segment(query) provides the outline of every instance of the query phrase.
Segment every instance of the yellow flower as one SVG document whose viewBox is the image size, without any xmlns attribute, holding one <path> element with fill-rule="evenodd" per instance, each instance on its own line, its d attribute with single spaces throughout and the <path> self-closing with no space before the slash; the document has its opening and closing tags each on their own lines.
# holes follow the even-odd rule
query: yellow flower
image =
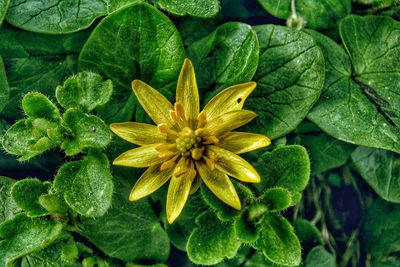
<svg viewBox="0 0 400 267">
<path fill-rule="evenodd" d="M 260 182 L 260 176 L 249 163 L 237 155 L 270 145 L 270 141 L 266 136 L 250 133 L 230 131 L 247 123 L 257 116 L 254 112 L 242 109 L 244 102 L 250 93 L 254 90 L 256 83 L 250 82 L 232 86 L 222 91 L 211 100 L 201 112 L 198 89 L 193 66 L 189 58 L 185 60 L 179 76 L 176 92 L 176 102 L 173 106 L 161 93 L 139 80 L 132 81 L 132 88 L 139 102 L 147 113 L 158 126 L 136 122 L 114 123 L 110 125 L 111 130 L 120 137 L 140 147 L 125 152 L 116 158 L 112 164 L 116 165 L 134 167 L 138 168 L 149 167 L 138 180 L 131 191 L 129 199 L 134 201 L 153 193 L 170 179 L 167 197 L 166 211 L 168 223 L 173 223 L 181 212 L 191 191 L 195 191 L 202 181 L 221 200 L 235 209 L 241 209 L 241 202 L 228 175 L 241 181 L 255 183 Z"/>
</svg>

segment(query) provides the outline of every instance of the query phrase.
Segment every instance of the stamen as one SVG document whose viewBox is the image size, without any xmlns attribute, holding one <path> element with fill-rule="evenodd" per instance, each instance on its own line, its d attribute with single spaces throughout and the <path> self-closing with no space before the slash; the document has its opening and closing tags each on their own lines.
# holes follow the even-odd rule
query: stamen
<svg viewBox="0 0 400 267">
<path fill-rule="evenodd" d="M 192 158 L 195 160 L 199 160 L 202 156 L 202 154 L 205 148 L 203 146 L 202 148 L 198 148 L 192 149 L 191 154 Z"/>
<path fill-rule="evenodd" d="M 162 159 L 168 160 L 173 157 L 177 154 L 178 154 L 178 152 L 166 151 L 164 152 L 160 152 L 158 156 L 160 158 L 164 158 Z"/>
<path fill-rule="evenodd" d="M 198 119 L 198 121 L 196 129 L 198 129 L 204 127 L 204 126 L 206 123 L 206 114 L 204 110 L 202 111 L 198 114 L 197 121 Z"/>
<path fill-rule="evenodd" d="M 181 136 L 187 137 L 193 134 L 193 130 L 188 127 L 184 127 L 181 132 L 180 131 Z"/>
<path fill-rule="evenodd" d="M 188 176 L 191 182 L 193 182 L 196 177 L 197 173 L 197 171 L 195 171 L 194 166 L 194 165 L 193 161 L 190 161 L 190 167 L 189 174 Z"/>
<path fill-rule="evenodd" d="M 173 172 L 173 175 L 176 177 L 178 177 L 183 174 L 187 172 L 190 166 L 188 166 L 188 162 L 186 157 L 181 157 L 175 168 Z"/>
<path fill-rule="evenodd" d="M 185 116 L 183 105 L 177 102 L 174 105 L 175 110 L 179 118 L 180 117 L 184 123 L 186 127 L 190 127 L 189 126 L 188 122 Z"/>
<path fill-rule="evenodd" d="M 206 152 L 205 150 L 205 154 L 208 158 L 212 159 L 215 159 L 217 156 L 215 152 L 211 150 L 210 146 L 208 146 Z"/>
<path fill-rule="evenodd" d="M 208 157 L 203 155 L 203 157 L 206 162 L 206 163 L 208 166 L 210 170 L 214 170 L 215 168 L 215 161 L 213 159 L 209 158 Z"/>
<path fill-rule="evenodd" d="M 195 130 L 195 135 L 198 136 L 203 137 L 209 134 L 208 130 L 207 130 L 203 128 L 199 128 Z"/>
<path fill-rule="evenodd" d="M 158 125 L 157 126 L 158 130 L 162 133 L 171 134 L 177 136 L 179 136 L 179 134 L 175 131 L 170 128 L 167 124 L 163 123 L 162 123 Z"/>
<path fill-rule="evenodd" d="M 175 150 L 177 145 L 176 144 L 176 143 L 165 143 L 161 144 L 155 148 L 158 152 L 166 152 L 170 150 Z"/>
<path fill-rule="evenodd" d="M 184 128 L 184 125 L 181 120 L 178 116 L 176 112 L 173 110 L 168 111 L 170 112 L 170 116 L 174 122 L 178 124 L 180 128 Z"/>
<path fill-rule="evenodd" d="M 211 144 L 215 144 L 219 143 L 219 139 L 217 137 L 213 136 L 207 136 L 204 141 L 203 144 L 206 145 Z"/>
<path fill-rule="evenodd" d="M 178 154 L 171 159 L 162 163 L 162 165 L 160 167 L 160 171 L 166 170 L 171 168 L 175 166 L 176 162 L 176 160 L 179 156 L 179 154 Z"/>
</svg>

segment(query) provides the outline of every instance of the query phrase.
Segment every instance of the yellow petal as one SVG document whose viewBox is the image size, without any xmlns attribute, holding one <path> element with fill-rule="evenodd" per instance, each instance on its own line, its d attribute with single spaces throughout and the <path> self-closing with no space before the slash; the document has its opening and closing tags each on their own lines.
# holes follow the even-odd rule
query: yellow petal
<svg viewBox="0 0 400 267">
<path fill-rule="evenodd" d="M 167 196 L 166 212 L 168 221 L 171 225 L 175 221 L 180 214 L 183 209 L 189 195 L 190 189 L 192 183 L 188 177 L 188 171 L 187 173 L 178 177 L 172 176 L 169 186 Z"/>
<path fill-rule="evenodd" d="M 188 121 L 192 129 L 197 125 L 197 117 L 200 111 L 199 94 L 195 74 L 193 66 L 191 61 L 186 58 L 185 60 L 178 79 L 176 91 L 176 102 L 177 102 L 183 105 L 185 116 Z"/>
<path fill-rule="evenodd" d="M 249 94 L 253 91 L 256 86 L 255 81 L 236 85 L 227 88 L 222 91 L 210 100 L 203 110 L 205 111 L 208 121 L 220 115 L 231 111 L 238 110 L 242 109 L 243 105 Z"/>
<path fill-rule="evenodd" d="M 226 133 L 230 131 L 246 124 L 256 117 L 258 115 L 252 111 L 244 110 L 238 110 L 225 113 L 215 118 L 207 123 L 204 128 L 208 130 L 210 134 L 216 136 L 216 137 L 221 136 Z"/>
<path fill-rule="evenodd" d="M 201 161 L 196 161 L 196 167 L 203 181 L 210 190 L 222 201 L 228 205 L 236 209 L 241 210 L 241 203 L 234 186 L 233 185 L 229 178 L 226 174 L 216 170 L 211 171 L 208 167 L 205 162 Z"/>
<path fill-rule="evenodd" d="M 229 151 L 219 147 L 215 146 L 209 146 L 209 148 L 216 153 L 215 165 L 216 169 L 217 169 L 241 181 L 246 182 L 256 183 L 260 182 L 260 177 L 256 170 L 252 166 L 252 165 L 245 160 L 239 156 Z"/>
<path fill-rule="evenodd" d="M 123 123 L 112 123 L 109 128 L 117 135 L 127 141 L 141 146 L 156 143 L 161 143 L 166 142 L 166 134 L 161 134 L 157 127 L 153 125 L 143 123 L 135 122 L 125 122 Z"/>
<path fill-rule="evenodd" d="M 173 128 L 174 122 L 170 116 L 169 111 L 173 109 L 172 105 L 162 94 L 145 83 L 139 80 L 134 80 L 132 83 L 132 88 L 139 102 L 146 112 L 150 117 L 156 124 L 165 123 L 169 126 Z"/>
<path fill-rule="evenodd" d="M 160 171 L 160 164 L 157 164 L 148 168 L 141 176 L 136 183 L 131 191 L 129 198 L 130 201 L 134 201 L 142 198 L 152 193 L 158 189 L 163 185 L 171 178 L 173 169 L 163 170 L 165 171 Z"/>
<path fill-rule="evenodd" d="M 225 149 L 237 154 L 245 153 L 260 148 L 268 146 L 272 143 L 269 138 L 263 135 L 251 133 L 243 132 L 229 132 L 220 138 L 218 146 Z"/>
<path fill-rule="evenodd" d="M 159 152 L 155 148 L 161 144 L 157 143 L 155 144 L 148 145 L 129 150 L 118 156 L 113 162 L 114 165 L 133 167 L 139 168 L 152 166 L 160 163 L 164 161 L 163 159 L 159 157 Z"/>
</svg>

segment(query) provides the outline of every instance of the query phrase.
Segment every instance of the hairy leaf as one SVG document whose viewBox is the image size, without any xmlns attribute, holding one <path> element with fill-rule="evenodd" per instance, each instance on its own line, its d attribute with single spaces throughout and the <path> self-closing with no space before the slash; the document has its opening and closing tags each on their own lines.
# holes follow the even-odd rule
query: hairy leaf
<svg viewBox="0 0 400 267">
<path fill-rule="evenodd" d="M 160 0 L 157 2 L 157 6 L 173 14 L 182 16 L 186 15 L 190 15 L 196 17 L 205 18 L 214 17 L 218 13 L 219 9 L 219 0 L 205 0 L 201 1 L 191 0 L 182 1 L 176 0 Z"/>
<path fill-rule="evenodd" d="M 11 189 L 13 185 L 16 181 L 8 177 L 0 176 L 0 224 L 4 222 L 13 218 L 15 214 L 19 213 L 21 211 L 14 201 L 11 195 Z"/>
<path fill-rule="evenodd" d="M 351 155 L 353 161 L 360 174 L 379 196 L 386 200 L 391 202 L 400 203 L 400 159 L 399 154 L 384 150 L 365 147 L 358 147 Z"/>
<path fill-rule="evenodd" d="M 304 118 L 320 95 L 324 81 L 324 59 L 321 51 L 313 39 L 305 33 L 281 26 L 271 25 L 254 26 L 257 33 L 260 44 L 260 59 L 257 71 L 253 79 L 257 82 L 257 87 L 246 102 L 245 107 L 257 113 L 258 117 L 247 126 L 252 132 L 259 132 L 266 135 L 272 140 L 287 134 L 293 130 Z"/>
<path fill-rule="evenodd" d="M 319 126 L 324 131 L 337 139 L 352 143 L 400 152 L 400 138 L 399 117 L 400 97 L 397 91 L 397 80 L 400 74 L 400 63 L 397 59 L 400 54 L 400 24 L 389 18 L 381 17 L 360 17 L 352 15 L 343 20 L 340 25 L 340 31 L 344 44 L 350 54 L 350 58 L 340 46 L 328 38 L 316 32 L 308 31 L 316 39 L 326 58 L 326 79 L 322 95 L 318 102 L 307 117 Z M 353 74 L 351 64 L 353 65 L 354 72 Z"/>
<path fill-rule="evenodd" d="M 257 247 L 259 247 L 267 258 L 274 263 L 286 266 L 296 266 L 300 264 L 301 260 L 301 248 L 300 243 L 293 231 L 293 228 L 285 218 L 278 214 L 274 213 L 265 214 L 261 222 L 260 238 L 257 242 Z"/>
<path fill-rule="evenodd" d="M 22 112 L 20 105 L 23 95 L 29 92 L 40 92 L 53 99 L 56 86 L 60 85 L 69 76 L 76 72 L 76 66 L 77 56 L 87 38 L 87 32 L 80 32 L 75 34 L 61 35 L 36 34 L 17 30 L 7 25 L 2 25 L 0 32 L 0 55 L 3 59 L 10 89 L 10 99 L 7 105 L 2 112 L 1 115 L 10 120 L 21 118 Z"/>
<path fill-rule="evenodd" d="M 22 107 L 24 112 L 27 116 L 34 119 L 39 118 L 43 118 L 47 120 L 56 122 L 61 123 L 61 117 L 60 113 L 58 109 L 47 97 L 40 93 L 29 93 L 24 96 L 22 103 Z"/>
<path fill-rule="evenodd" d="M 1 26 L 4 19 L 7 13 L 9 5 L 11 0 L 0 0 L 0 26 Z"/>
<path fill-rule="evenodd" d="M 209 98 L 228 86 L 247 82 L 251 80 L 257 68 L 258 63 L 259 47 L 255 31 L 247 24 L 236 22 L 229 22 L 220 26 L 209 35 L 191 44 L 187 50 L 188 56 L 192 61 L 196 72 L 196 76 L 199 89 L 201 95 L 209 94 Z"/>
<path fill-rule="evenodd" d="M 90 26 L 96 18 L 103 16 L 107 14 L 107 5 L 105 0 L 67 0 L 63 1 L 53 0 L 46 1 L 24 0 L 12 0 L 6 18 L 7 22 L 19 28 L 29 31 L 43 33 L 62 34 L 74 32 L 84 29 Z"/>
<path fill-rule="evenodd" d="M 112 137 L 111 132 L 106 124 L 99 118 L 93 115 L 87 115 L 82 111 L 78 109 L 69 109 L 63 116 L 64 125 L 71 131 L 61 145 L 61 148 L 64 149 L 67 155 L 75 155 L 79 153 L 84 151 L 89 148 L 96 148 L 101 149 L 107 146 L 110 142 Z"/>
<path fill-rule="evenodd" d="M 307 255 L 307 257 L 305 261 L 305 267 L 333 267 L 337 266 L 335 260 L 334 256 L 325 250 L 323 246 L 315 246 Z"/>
<path fill-rule="evenodd" d="M 262 202 L 265 203 L 270 211 L 280 211 L 285 209 L 289 207 L 292 201 L 291 194 L 289 190 L 285 188 L 281 188 L 277 187 L 278 188 L 271 188 L 265 191 L 264 196 Z"/>
<path fill-rule="evenodd" d="M 170 242 L 167 235 L 161 226 L 150 205 L 146 199 L 133 202 L 128 202 L 129 193 L 134 183 L 133 175 L 122 178 L 114 175 L 115 183 L 115 192 L 113 195 L 112 206 L 104 216 L 94 219 L 86 217 L 80 217 L 83 224 L 83 230 L 82 234 L 85 236 L 106 254 L 106 255 L 126 261 L 153 260 L 164 261 L 168 258 Z"/>
<path fill-rule="evenodd" d="M 14 260 L 25 255 L 44 248 L 49 245 L 60 236 L 62 228 L 61 224 L 50 220 L 39 218 L 30 218 L 23 213 L 17 215 L 12 219 L 0 225 L 0 237 L 5 239 L 0 242 L 0 266 L 10 266 Z"/>
<path fill-rule="evenodd" d="M 104 77 L 113 81 L 114 89 L 112 99 L 103 109 L 99 109 L 101 117 L 107 122 L 129 121 L 133 116 L 135 109 L 140 110 L 139 114 L 143 114 L 142 109 L 137 102 L 131 88 L 132 81 L 136 79 L 142 80 L 161 92 L 167 97 L 172 98 L 176 83 L 185 55 L 181 38 L 173 23 L 162 13 L 148 4 L 138 4 L 123 8 L 113 13 L 102 21 L 91 34 L 80 55 L 79 62 L 79 69 L 99 72 Z"/>
<path fill-rule="evenodd" d="M 113 178 L 110 172 L 108 158 L 100 152 L 89 151 L 89 154 L 82 160 L 69 162 L 63 165 L 59 170 L 54 181 L 54 188 L 59 192 L 64 194 L 65 200 L 70 207 L 76 212 L 82 215 L 92 217 L 98 217 L 104 215 L 110 206 L 111 204 L 113 188 Z"/>
<path fill-rule="evenodd" d="M 241 244 L 241 242 L 236 239 L 234 228 L 231 223 L 222 223 L 212 212 L 205 212 L 199 216 L 196 220 L 197 227 L 190 236 L 187 245 L 187 251 L 189 259 L 196 264 L 209 265 L 216 264 L 227 258 L 233 258 L 236 254 Z"/>
<path fill-rule="evenodd" d="M 18 181 L 13 185 L 11 193 L 14 201 L 18 206 L 20 208 L 25 211 L 29 217 L 36 217 L 46 215 L 48 214 L 47 210 L 39 203 L 39 197 L 43 194 L 47 194 L 51 187 L 51 183 L 47 182 L 43 183 L 39 180 L 35 178 L 31 178 Z"/>
<path fill-rule="evenodd" d="M 99 75 L 95 73 L 85 71 L 78 74 L 69 78 L 65 81 L 63 86 L 57 87 L 56 92 L 56 97 L 59 103 L 62 107 L 66 109 L 73 108 L 79 108 L 86 112 L 90 112 L 97 107 L 103 105 L 109 101 L 113 90 L 112 82 L 109 80 L 103 82 L 103 78 Z"/>
<path fill-rule="evenodd" d="M 291 206 L 295 205 L 299 200 L 301 191 L 306 187 L 310 176 L 310 162 L 306 151 L 303 147 L 296 145 L 289 146 L 277 147 L 273 152 L 266 152 L 259 158 L 257 162 L 253 165 L 261 176 L 261 183 L 253 185 L 258 189 L 260 193 L 264 193 L 268 188 L 280 187 L 288 189 L 292 195 Z"/>
</svg>

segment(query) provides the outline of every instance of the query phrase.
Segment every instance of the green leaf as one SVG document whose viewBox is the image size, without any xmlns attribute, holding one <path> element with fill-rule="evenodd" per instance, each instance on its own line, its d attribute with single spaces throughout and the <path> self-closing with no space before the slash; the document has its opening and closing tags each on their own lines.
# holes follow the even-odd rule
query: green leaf
<svg viewBox="0 0 400 267">
<path fill-rule="evenodd" d="M 74 161 L 66 163 L 59 169 L 54 181 L 54 187 L 58 192 L 63 193 L 67 204 L 76 212 L 84 216 L 97 217 L 104 215 L 109 208 L 111 204 L 113 188 L 113 178 L 110 172 L 108 159 L 103 153 L 91 150 L 90 150 L 88 155 L 81 161 Z"/>
<path fill-rule="evenodd" d="M 50 126 L 45 120 L 43 121 L 39 119 L 35 120 L 24 120 L 19 121 L 10 127 L 4 135 L 3 137 L 2 144 L 4 148 L 7 152 L 11 154 L 20 156 L 19 161 L 24 161 L 44 152 L 52 147 L 56 146 L 58 142 L 51 141 L 48 136 L 41 131 L 37 132 L 35 129 L 35 122 L 38 122 L 39 126 L 42 126 L 40 122 L 44 122 L 46 124 L 43 126 Z M 41 128 L 42 131 L 44 127 L 38 127 Z"/>
<path fill-rule="evenodd" d="M 106 124 L 99 118 L 93 115 L 87 115 L 82 111 L 78 109 L 69 109 L 63 116 L 63 121 L 65 126 L 71 131 L 65 139 L 63 143 L 61 144 L 61 148 L 64 149 L 66 154 L 70 156 L 86 151 L 86 149 L 91 148 L 95 148 L 102 149 L 106 147 L 110 142 L 112 137 L 111 132 Z"/>
<path fill-rule="evenodd" d="M 0 224 L 1 224 L 6 221 L 11 219 L 17 214 L 21 211 L 14 201 L 11 195 L 11 189 L 16 180 L 7 177 L 1 176 L 0 177 Z"/>
<path fill-rule="evenodd" d="M 300 135 L 301 140 L 301 144 L 306 147 L 310 154 L 311 160 L 311 174 L 315 175 L 341 166 L 346 163 L 355 147 L 354 145 L 347 143 L 331 137 L 323 133 L 319 133 L 314 135 L 306 134 Z"/>
<path fill-rule="evenodd" d="M 237 210 L 229 206 L 223 202 L 210 191 L 205 184 L 202 184 L 200 188 L 201 188 L 201 194 L 205 203 L 212 209 L 217 212 L 218 218 L 223 221 L 231 221 L 235 217 L 239 217 L 241 212 L 240 210 Z M 232 181 L 241 202 L 242 207 L 246 206 L 246 202 L 253 199 L 253 194 L 250 189 L 246 186 L 240 183 L 233 180 Z"/>
<path fill-rule="evenodd" d="M 270 211 L 280 211 L 288 208 L 290 205 L 292 201 L 291 194 L 289 190 L 285 188 L 271 188 L 267 190 L 266 189 L 262 202 L 265 203 Z"/>
<path fill-rule="evenodd" d="M 193 230 L 197 226 L 193 223 L 196 217 L 207 209 L 207 207 L 204 203 L 201 195 L 198 193 L 190 196 L 182 212 L 173 224 L 164 224 L 165 229 L 167 233 L 172 244 L 177 248 L 183 251 L 186 251 L 186 246 L 189 236 Z"/>
<path fill-rule="evenodd" d="M 0 225 L 0 237 L 4 238 L 5 240 L 0 241 L 0 266 L 12 266 L 12 262 L 16 259 L 25 255 L 44 248 L 49 245 L 60 236 L 62 229 L 62 225 L 59 223 L 40 218 L 30 218 L 22 213 L 17 215 L 12 219 Z"/>
<path fill-rule="evenodd" d="M 322 239 L 322 235 L 318 228 L 309 221 L 304 219 L 297 219 L 292 222 L 292 224 L 295 230 L 295 232 L 303 247 L 304 249 L 304 246 L 310 247 L 314 247 L 315 246 L 323 243 Z"/>
<path fill-rule="evenodd" d="M 251 251 L 251 247 L 249 246 L 241 246 L 238 251 L 235 257 L 231 259 L 224 260 L 224 261 L 214 266 L 217 267 L 237 267 L 242 266 L 242 265 L 247 259 L 247 257 Z"/>
<path fill-rule="evenodd" d="M 80 0 L 52 1 L 38 2 L 34 0 L 27 0 L 23 2 L 16 0 L 12 0 L 6 18 L 7 22 L 15 26 L 24 30 L 41 33 L 64 34 L 78 31 L 87 28 L 93 23 L 96 18 L 103 16 L 107 14 L 107 6 L 106 1 L 100 0 Z"/>
<path fill-rule="evenodd" d="M 112 100 L 103 108 L 99 108 L 99 113 L 106 122 L 130 121 L 135 111 L 142 110 L 131 90 L 131 84 L 134 79 L 139 79 L 147 83 L 171 99 L 174 93 L 176 82 L 185 57 L 185 53 L 180 35 L 172 22 L 163 14 L 155 8 L 147 4 L 137 4 L 120 9 L 106 18 L 95 28 L 80 55 L 79 62 L 79 69 L 98 72 L 104 77 L 113 81 L 114 89 Z"/>
<path fill-rule="evenodd" d="M 157 6 L 175 15 L 183 16 L 190 15 L 195 17 L 206 18 L 214 17 L 218 13 L 219 9 L 219 0 L 205 0 L 201 1 L 191 0 L 182 1 L 176 0 L 160 0 L 157 2 Z"/>
<path fill-rule="evenodd" d="M 300 264 L 301 260 L 301 248 L 300 243 L 293 231 L 293 228 L 287 220 L 279 214 L 274 213 L 265 214 L 260 224 L 261 230 L 259 239 L 256 246 L 261 249 L 267 258 L 274 263 L 286 266 L 296 266 Z"/>
<path fill-rule="evenodd" d="M 1 55 L 0 57 L 0 112 L 2 111 L 5 106 L 6 106 L 9 99 L 10 91 L 10 89 L 8 85 L 7 79 L 3 62 Z M 0 1 L 0 11 L 1 9 L 1 0 Z"/>
<path fill-rule="evenodd" d="M 384 150 L 365 147 L 358 147 L 351 155 L 353 161 L 358 171 L 361 175 L 380 197 L 391 202 L 400 203 L 400 159 L 399 154 Z"/>
<path fill-rule="evenodd" d="M 191 45 L 196 41 L 198 41 L 203 38 L 207 36 L 211 33 L 216 29 L 216 24 L 215 20 L 211 19 L 204 19 L 188 16 L 177 18 L 175 24 L 178 29 L 181 36 L 182 36 L 183 44 L 187 47 Z"/>
<path fill-rule="evenodd" d="M 306 258 L 305 263 L 305 267 L 333 267 L 337 266 L 334 258 L 333 255 L 326 251 L 323 246 L 316 246 L 309 252 Z"/>
<path fill-rule="evenodd" d="M 400 40 L 399 23 L 389 18 L 381 17 L 360 17 L 352 15 L 344 19 L 340 25 L 340 31 L 343 42 L 350 54 L 352 61 L 342 48 L 333 41 L 319 33 L 311 31 L 307 31 L 316 39 L 326 58 L 326 80 L 321 98 L 308 115 L 309 119 L 318 125 L 323 131 L 340 140 L 354 144 L 386 149 L 400 153 L 400 139 L 399 118 L 400 96 L 389 88 L 396 88 L 396 81 L 400 71 L 400 63 L 397 59 L 400 52 Z M 352 62 L 354 73 L 352 73 Z"/>
<path fill-rule="evenodd" d="M 11 193 L 14 201 L 18 206 L 20 208 L 25 211 L 29 217 L 35 217 L 47 215 L 48 213 L 39 202 L 39 197 L 43 194 L 47 194 L 51 187 L 51 183 L 47 182 L 43 183 L 39 180 L 35 178 L 31 178 L 18 181 L 13 185 Z"/>
<path fill-rule="evenodd" d="M 266 135 L 272 140 L 285 135 L 295 129 L 297 125 L 301 122 L 319 97 L 321 92 L 324 81 L 324 59 L 320 49 L 309 35 L 299 31 L 285 27 L 273 25 L 263 25 L 254 27 L 257 33 L 260 44 L 260 56 L 259 65 L 256 73 L 254 79 L 257 83 L 257 87 L 246 102 L 245 108 L 252 110 L 259 115 L 247 126 L 251 132 L 258 132 Z"/>
<path fill-rule="evenodd" d="M 187 49 L 188 56 L 192 61 L 196 72 L 196 76 L 200 94 L 201 95 L 209 94 L 208 99 L 223 89 L 231 85 L 243 83 L 250 81 L 254 75 L 258 65 L 259 47 L 255 31 L 247 24 L 236 22 L 229 22 L 220 26 L 208 36 L 191 44 Z"/>
<path fill-rule="evenodd" d="M 193 231 L 188 240 L 187 247 L 187 251 L 189 259 L 196 264 L 209 265 L 216 264 L 227 258 L 233 258 L 236 254 L 241 244 L 241 242 L 236 239 L 234 228 L 231 223 L 224 223 L 219 220 L 213 212 L 205 212 L 196 218 L 196 224 L 198 227 Z"/>
<path fill-rule="evenodd" d="M 58 109 L 47 97 L 40 93 L 29 93 L 24 96 L 22 103 L 22 107 L 26 115 L 31 118 L 43 118 L 47 120 L 57 122 L 61 122 L 61 117 L 60 113 Z"/>
<path fill-rule="evenodd" d="M 37 34 L 28 32 L 20 31 L 5 24 L 0 28 L 0 54 L 3 59 L 10 89 L 10 98 L 9 102 L 1 114 L 5 118 L 12 120 L 21 118 L 22 114 L 21 105 L 22 96 L 29 92 L 40 92 L 54 100 L 54 89 L 63 82 L 68 77 L 76 72 L 76 66 L 77 56 L 87 38 L 88 32 L 80 32 L 75 34 L 63 35 L 59 35 Z"/>
<path fill-rule="evenodd" d="M 41 206 L 46 209 L 49 213 L 53 214 L 58 213 L 66 213 L 68 209 L 68 205 L 65 202 L 61 197 L 54 194 L 42 194 L 38 199 Z"/>
<path fill-rule="evenodd" d="M 310 174 L 310 162 L 306 151 L 303 147 L 296 145 L 292 145 L 288 146 L 280 147 L 271 152 L 266 152 L 259 158 L 257 162 L 253 165 L 261 176 L 261 183 L 253 185 L 258 189 L 260 193 L 264 193 L 268 188 L 280 187 L 288 189 L 292 196 L 291 206 L 295 205 L 299 200 L 301 191 L 305 188 L 309 180 Z"/>
<path fill-rule="evenodd" d="M 62 107 L 66 109 L 73 108 L 79 108 L 86 112 L 90 112 L 97 107 L 105 104 L 109 101 L 113 90 L 113 86 L 111 80 L 103 82 L 103 78 L 99 75 L 95 73 L 85 71 L 78 74 L 69 78 L 65 81 L 63 86 L 56 87 L 56 97 L 59 103 Z"/>
<path fill-rule="evenodd" d="M 256 241 L 258 239 L 259 235 L 259 230 L 256 225 L 256 221 L 249 218 L 249 213 L 248 209 L 246 209 L 241 213 L 240 217 L 234 220 L 234 226 L 236 235 L 239 239 L 241 242 L 248 243 L 252 243 Z"/>
<path fill-rule="evenodd" d="M 9 5 L 11 0 L 0 0 L 0 26 L 1 26 L 4 19 L 7 13 Z"/>
<path fill-rule="evenodd" d="M 299 0 L 295 2 L 296 11 L 297 15 L 304 18 L 307 27 L 314 29 L 323 29 L 334 28 L 339 20 L 351 13 L 351 0 Z M 291 0 L 282 0 L 278 1 L 274 0 L 258 0 L 263 7 L 272 15 L 282 19 L 286 19 L 290 17 L 291 13 Z"/>
<path fill-rule="evenodd" d="M 373 260 L 377 260 L 387 255 L 387 256 L 394 252 L 398 252 L 400 245 L 400 232 L 398 230 L 400 226 L 400 205 L 390 203 L 378 198 L 369 209 L 368 212 L 364 227 L 363 242 L 366 247 L 367 251 L 371 253 Z"/>
<path fill-rule="evenodd" d="M 107 7 L 108 13 L 111 13 L 119 9 L 128 5 L 130 5 L 136 3 L 142 3 L 146 1 L 142 0 L 108 0 L 107 3 Z"/>
<path fill-rule="evenodd" d="M 82 234 L 86 237 L 107 255 L 116 258 L 126 261 L 153 260 L 164 261 L 168 259 L 170 242 L 167 235 L 161 226 L 158 219 L 155 215 L 149 202 L 145 199 L 133 202 L 128 202 L 129 193 L 134 183 L 133 175 L 122 178 L 115 176 L 115 192 L 113 195 L 112 206 L 104 216 L 94 219 L 86 217 L 81 217 L 83 229 Z"/>
<path fill-rule="evenodd" d="M 256 251 L 248 260 L 243 266 L 244 267 L 275 267 L 277 266 L 273 263 L 272 263 L 267 259 L 265 257 L 261 251 Z"/>
</svg>

